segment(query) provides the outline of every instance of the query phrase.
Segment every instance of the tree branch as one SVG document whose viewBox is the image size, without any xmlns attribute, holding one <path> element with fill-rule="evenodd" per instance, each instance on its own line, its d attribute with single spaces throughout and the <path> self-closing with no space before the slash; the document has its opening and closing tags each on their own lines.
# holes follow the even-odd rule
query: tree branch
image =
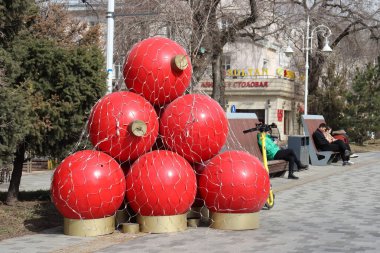
<svg viewBox="0 0 380 253">
<path fill-rule="evenodd" d="M 250 15 L 244 19 L 234 24 L 233 24 L 225 30 L 223 30 L 221 36 L 221 40 L 222 46 L 226 44 L 229 41 L 236 35 L 237 31 L 241 30 L 246 27 L 256 22 L 258 14 L 257 13 L 257 5 L 255 0 L 251 0 L 249 1 L 250 9 Z"/>
</svg>

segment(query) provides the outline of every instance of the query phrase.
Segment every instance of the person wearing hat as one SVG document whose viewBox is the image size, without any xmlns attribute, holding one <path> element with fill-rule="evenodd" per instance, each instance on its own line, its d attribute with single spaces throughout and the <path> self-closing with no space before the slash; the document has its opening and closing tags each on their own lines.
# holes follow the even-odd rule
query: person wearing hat
<svg viewBox="0 0 380 253">
<path fill-rule="evenodd" d="M 298 171 L 309 168 L 308 167 L 308 165 L 303 165 L 298 159 L 296 155 L 292 149 L 280 149 L 280 148 L 272 139 L 270 133 L 270 128 L 268 127 L 264 129 L 266 136 L 265 140 L 265 144 L 267 157 L 268 160 L 284 160 L 288 161 L 289 165 L 288 179 L 299 179 L 299 177 L 295 176 L 294 173 L 294 165 L 296 164 L 298 168 Z M 260 137 L 261 133 L 258 133 L 257 137 L 259 146 L 261 151 L 262 145 L 262 141 Z"/>
</svg>

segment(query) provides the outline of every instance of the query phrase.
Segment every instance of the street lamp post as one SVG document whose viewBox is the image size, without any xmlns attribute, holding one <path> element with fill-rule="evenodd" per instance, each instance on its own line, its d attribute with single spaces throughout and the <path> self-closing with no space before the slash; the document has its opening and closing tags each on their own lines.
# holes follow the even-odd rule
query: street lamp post
<svg viewBox="0 0 380 253">
<path fill-rule="evenodd" d="M 306 27 L 306 34 L 304 34 L 302 28 L 301 30 L 304 37 L 304 41 L 306 40 L 306 46 L 304 42 L 303 48 L 304 53 L 305 51 L 305 82 L 304 87 L 305 85 L 304 96 L 304 115 L 308 115 L 308 92 L 309 70 L 309 53 L 312 49 L 312 41 L 314 33 L 321 33 L 322 35 L 325 39 L 325 44 L 322 50 L 322 52 L 331 52 L 332 50 L 330 46 L 328 44 L 328 38 L 331 34 L 331 29 L 324 25 L 319 25 L 312 29 L 311 34 L 310 31 L 310 24 L 309 15 L 307 16 Z M 291 48 L 289 44 L 286 50 L 285 49 L 285 54 L 289 56 L 293 54 L 294 52 L 292 48 Z"/>
<path fill-rule="evenodd" d="M 112 89 L 113 85 L 112 86 L 113 72 L 113 49 L 114 43 L 113 45 L 114 33 L 114 0 L 109 0 L 108 3 L 107 14 L 106 19 L 107 17 L 107 37 L 106 56 L 106 60 L 107 80 L 107 94 L 112 93 Z"/>
</svg>

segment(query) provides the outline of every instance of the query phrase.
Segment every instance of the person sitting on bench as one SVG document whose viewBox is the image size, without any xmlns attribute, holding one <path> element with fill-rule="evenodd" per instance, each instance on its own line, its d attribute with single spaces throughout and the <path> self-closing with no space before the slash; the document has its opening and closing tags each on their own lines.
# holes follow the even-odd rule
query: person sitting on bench
<svg viewBox="0 0 380 253">
<path fill-rule="evenodd" d="M 343 141 L 347 146 L 347 147 L 351 153 L 350 156 L 350 158 L 357 158 L 358 156 L 357 154 L 353 153 L 350 147 L 349 142 L 349 138 L 345 130 L 343 129 L 341 129 L 334 131 L 331 133 L 331 130 L 327 129 L 330 133 L 334 139 L 339 139 Z"/>
<path fill-rule="evenodd" d="M 326 138 L 326 131 L 327 127 L 325 123 L 321 123 L 314 133 L 313 134 L 313 139 L 316 146 L 319 150 L 324 151 L 330 151 L 339 152 L 343 162 L 343 166 L 354 164 L 348 160 L 351 153 L 348 149 L 346 145 L 342 140 L 332 139 L 330 140 L 331 142 Z"/>
<path fill-rule="evenodd" d="M 265 131 L 266 136 L 265 140 L 265 144 L 267 157 L 268 160 L 284 160 L 288 161 L 289 165 L 289 168 L 288 179 L 299 179 L 299 177 L 295 176 L 294 173 L 294 164 L 296 164 L 299 172 L 302 169 L 307 169 L 308 167 L 307 165 L 303 165 L 298 159 L 296 155 L 292 149 L 280 149 L 278 145 L 272 140 L 270 133 L 270 128 L 266 128 Z M 257 137 L 260 150 L 262 149 L 261 133 L 258 133 Z"/>
</svg>

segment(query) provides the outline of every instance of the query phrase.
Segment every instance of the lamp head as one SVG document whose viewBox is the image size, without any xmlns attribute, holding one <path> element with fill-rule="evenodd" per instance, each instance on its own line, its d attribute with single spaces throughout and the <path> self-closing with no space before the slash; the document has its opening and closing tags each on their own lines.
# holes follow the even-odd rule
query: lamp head
<svg viewBox="0 0 380 253">
<path fill-rule="evenodd" d="M 332 50 L 328 43 L 328 39 L 326 37 L 324 48 L 323 46 L 322 52 L 324 52 L 328 53 L 332 52 Z"/>
<path fill-rule="evenodd" d="M 289 44 L 288 46 L 285 50 L 284 52 L 287 57 L 289 57 L 293 55 L 294 51 L 290 46 Z"/>
</svg>

